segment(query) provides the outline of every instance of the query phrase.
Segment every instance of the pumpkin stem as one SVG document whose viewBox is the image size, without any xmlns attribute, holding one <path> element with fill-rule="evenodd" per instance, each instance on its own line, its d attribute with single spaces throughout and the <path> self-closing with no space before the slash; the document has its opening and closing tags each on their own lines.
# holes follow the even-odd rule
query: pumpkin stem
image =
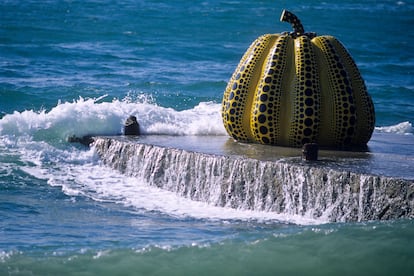
<svg viewBox="0 0 414 276">
<path fill-rule="evenodd" d="M 280 21 L 290 23 L 292 26 L 294 30 L 293 35 L 298 36 L 305 34 L 305 32 L 303 26 L 297 16 L 290 12 L 286 10 L 283 10 L 281 16 Z"/>
</svg>

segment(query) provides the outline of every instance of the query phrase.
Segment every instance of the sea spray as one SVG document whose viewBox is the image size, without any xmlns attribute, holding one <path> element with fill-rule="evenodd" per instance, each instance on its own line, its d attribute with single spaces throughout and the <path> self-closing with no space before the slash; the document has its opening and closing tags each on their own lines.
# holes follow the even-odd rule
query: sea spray
<svg viewBox="0 0 414 276">
<path fill-rule="evenodd" d="M 392 133 L 403 134 L 407 135 L 414 134 L 414 129 L 411 122 L 407 121 L 406 122 L 402 122 L 395 125 L 389 126 L 376 127 L 375 130 L 379 132 Z"/>
<path fill-rule="evenodd" d="M 82 137 L 88 135 L 117 135 L 122 133 L 122 127 L 126 119 L 131 115 L 136 116 L 140 125 L 141 133 L 147 135 L 178 135 L 182 136 L 203 135 L 219 136 L 227 135 L 221 120 L 220 110 L 221 104 L 213 102 L 201 102 L 191 108 L 179 111 L 172 108 L 163 107 L 153 103 L 150 96 L 139 96 L 134 103 L 127 97 L 122 100 L 114 99 L 108 103 L 106 95 L 95 98 L 82 98 L 69 102 L 59 102 L 49 110 L 27 110 L 4 115 L 0 120 L 0 135 L 19 137 L 27 136 L 38 140 L 47 141 L 52 140 L 60 142 L 65 141 L 71 136 Z M 407 121 L 391 126 L 376 127 L 375 131 L 381 133 L 393 133 L 409 135 L 413 134 L 412 122 Z"/>
<path fill-rule="evenodd" d="M 88 135 L 117 135 L 121 133 L 124 121 L 131 115 L 136 116 L 143 134 L 160 135 L 226 135 L 219 112 L 220 105 L 212 102 L 202 102 L 190 109 L 179 111 L 172 108 L 165 108 L 149 102 L 143 97 L 139 99 L 143 102 L 131 102 L 127 99 L 122 101 L 115 99 L 111 102 L 100 102 L 105 96 L 94 99 L 85 99 L 81 97 L 73 102 L 60 102 L 49 111 L 45 110 L 36 111 L 28 110 L 5 115 L 0 121 L 0 135 L 7 135 L 22 136 L 27 135 L 35 137 L 39 140 L 59 139 L 66 140 L 71 136 L 82 137 Z"/>
</svg>

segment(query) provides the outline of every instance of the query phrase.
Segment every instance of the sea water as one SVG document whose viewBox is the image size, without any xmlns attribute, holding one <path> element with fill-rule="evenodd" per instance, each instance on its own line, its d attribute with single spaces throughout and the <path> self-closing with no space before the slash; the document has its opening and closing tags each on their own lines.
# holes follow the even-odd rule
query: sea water
<svg viewBox="0 0 414 276">
<path fill-rule="evenodd" d="M 262 34 L 290 31 L 291 25 L 279 22 L 280 12 L 287 8 L 299 16 L 306 31 L 334 35 L 347 47 L 361 71 L 376 108 L 376 131 L 414 137 L 414 34 L 411 29 L 414 24 L 414 1 L 294 1 L 140 1 L 136 0 L 110 1 L 14 1 L 0 0 L 0 275 L 410 275 L 414 269 L 414 223 L 410 220 L 350 223 L 330 223 L 293 216 L 215 207 L 185 199 L 173 193 L 152 187 L 136 178 L 125 176 L 102 165 L 93 148 L 67 142 L 70 137 L 88 135 L 116 135 L 122 133 L 122 125 L 129 115 L 137 115 L 143 135 L 226 136 L 220 115 L 221 98 L 226 85 L 241 56 L 253 40 Z"/>
</svg>

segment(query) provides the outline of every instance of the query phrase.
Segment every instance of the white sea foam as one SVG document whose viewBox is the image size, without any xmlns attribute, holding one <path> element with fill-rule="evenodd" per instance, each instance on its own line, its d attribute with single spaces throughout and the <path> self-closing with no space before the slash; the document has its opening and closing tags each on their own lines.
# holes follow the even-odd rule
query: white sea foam
<svg viewBox="0 0 414 276">
<path fill-rule="evenodd" d="M 378 132 L 387 133 L 394 133 L 399 134 L 410 135 L 414 134 L 414 129 L 411 123 L 407 121 L 398 124 L 389 126 L 377 127 L 374 129 Z"/>
<path fill-rule="evenodd" d="M 120 100 L 115 99 L 110 102 L 101 102 L 103 97 L 95 99 L 85 99 L 81 98 L 72 102 L 59 103 L 49 111 L 44 110 L 40 111 L 28 110 L 5 115 L 0 121 L 0 135 L 12 135 L 16 137 L 28 135 L 36 140 L 66 140 L 72 136 L 81 137 L 87 135 L 114 135 L 121 134 L 124 121 L 131 115 L 135 115 L 138 119 L 142 134 L 155 135 L 227 135 L 223 125 L 220 113 L 221 104 L 212 102 L 202 102 L 190 109 L 179 111 L 171 108 L 161 107 L 144 97 L 133 103 L 130 99 Z M 400 134 L 414 134 L 412 123 L 407 121 L 395 125 L 376 127 L 376 131 Z"/>
<path fill-rule="evenodd" d="M 0 263 L 4 263 L 5 262 L 14 254 L 16 253 L 12 251 L 7 252 L 5 251 L 0 251 Z"/>
<path fill-rule="evenodd" d="M 81 137 L 87 135 L 116 135 L 122 133 L 122 125 L 131 114 L 136 116 L 140 125 L 142 134 L 173 135 L 226 135 L 220 116 L 220 104 L 209 102 L 202 102 L 193 108 L 182 111 L 178 111 L 171 108 L 167 108 L 145 101 L 135 103 L 128 101 L 113 100 L 112 102 L 99 102 L 100 99 L 86 99 L 80 98 L 73 102 L 59 103 L 49 111 L 38 111 L 28 110 L 6 115 L 0 120 L 0 135 L 11 135 L 18 136 L 27 134 L 42 140 L 53 139 L 66 139 L 71 136 Z"/>
<path fill-rule="evenodd" d="M 23 169 L 28 173 L 36 177 L 46 179 L 49 185 L 61 187 L 63 193 L 71 197 L 82 196 L 87 197 L 100 202 L 110 202 L 120 204 L 128 208 L 139 211 L 152 211 L 159 212 L 180 218 L 192 217 L 193 218 L 215 220 L 255 220 L 264 222 L 267 221 L 277 221 L 308 225 L 325 223 L 326 221 L 309 218 L 295 215 L 243 210 L 213 206 L 203 202 L 194 201 L 180 196 L 172 192 L 161 189 L 147 184 L 138 178 L 133 177 L 129 177 L 105 167 L 92 163 L 79 165 L 65 164 L 58 167 L 50 167 L 46 169 L 31 167 Z"/>
<path fill-rule="evenodd" d="M 137 212 L 158 212 L 179 218 L 192 218 L 214 220 L 242 220 L 249 221 L 253 220 L 263 222 L 276 221 L 307 225 L 325 223 L 326 221 L 296 215 L 235 209 L 210 205 L 204 202 L 194 201 L 183 197 L 175 193 L 151 186 L 142 179 L 135 177 L 128 177 L 121 173 L 101 165 L 93 149 L 81 151 L 73 147 L 61 149 L 53 149 L 48 145 L 39 142 L 36 147 L 28 146 L 22 152 L 21 160 L 32 165 L 19 168 L 37 178 L 46 180 L 49 185 L 56 187 L 60 187 L 63 193 L 70 197 L 86 197 L 99 202 L 107 202 L 119 204 Z"/>
<path fill-rule="evenodd" d="M 73 166 L 68 170 L 66 170 L 64 178 L 68 177 L 73 180 L 71 191 L 69 195 L 73 195 L 73 189 L 78 189 L 80 193 L 97 201 L 104 201 L 115 202 L 124 206 L 138 210 L 155 211 L 182 218 L 187 217 L 215 220 L 247 220 L 270 221 L 280 221 L 301 224 L 317 224 L 324 223 L 325 221 L 299 216 L 287 214 L 278 214 L 270 212 L 264 212 L 244 210 L 213 206 L 203 202 L 194 201 L 180 196 L 173 192 L 168 191 L 149 185 L 139 178 L 133 177 L 127 177 L 122 174 L 101 166 L 88 164 L 81 167 L 77 166 Z M 49 183 L 55 185 L 62 185 L 60 183 L 68 183 L 67 179 L 55 179 Z M 66 192 L 68 189 L 64 187 L 63 191 Z"/>
<path fill-rule="evenodd" d="M 46 180 L 49 185 L 62 187 L 62 192 L 72 197 L 83 196 L 99 201 L 114 202 L 137 210 L 156 211 L 179 217 L 190 217 L 210 219 L 275 220 L 304 224 L 323 223 L 309 218 L 284 214 L 276 214 L 268 212 L 258 212 L 211 206 L 206 203 L 193 201 L 171 192 L 150 186 L 140 179 L 126 176 L 100 165 L 92 149 L 85 151 L 66 143 L 67 138 L 73 135 L 80 137 L 86 135 L 113 135 L 121 133 L 124 121 L 130 115 L 137 115 L 143 134 L 186 135 L 226 135 L 220 116 L 221 104 L 210 102 L 203 102 L 192 108 L 182 111 L 162 107 L 145 100 L 134 102 L 126 100 L 115 100 L 103 103 L 101 98 L 95 99 L 79 99 L 73 102 L 59 103 L 49 111 L 35 111 L 29 110 L 6 115 L 0 121 L 0 149 L 4 149 L 3 153 L 21 155 L 22 169 L 35 177 Z M 379 132 L 389 132 L 401 134 L 413 134 L 413 128 L 411 122 L 405 122 L 392 126 L 375 128 Z"/>
</svg>

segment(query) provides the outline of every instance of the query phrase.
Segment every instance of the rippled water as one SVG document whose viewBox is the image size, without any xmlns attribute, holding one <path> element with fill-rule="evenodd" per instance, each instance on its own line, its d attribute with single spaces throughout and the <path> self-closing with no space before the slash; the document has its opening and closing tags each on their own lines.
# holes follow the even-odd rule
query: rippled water
<svg viewBox="0 0 414 276">
<path fill-rule="evenodd" d="M 121 133 L 123 121 L 131 114 L 137 114 L 144 134 L 195 135 L 226 135 L 219 115 L 222 93 L 242 54 L 254 39 L 262 34 L 290 31 L 289 24 L 279 22 L 281 10 L 285 8 L 295 12 L 301 19 L 307 31 L 334 35 L 348 48 L 360 69 L 376 107 L 376 132 L 390 132 L 411 137 L 414 108 L 414 37 L 412 33 L 414 1 L 345 1 L 337 2 L 298 1 L 55 1 L 0 1 L 0 275 L 74 275 L 112 275 L 116 274 L 191 275 L 231 274 L 244 275 L 306 274 L 311 275 L 409 275 L 413 268 L 414 245 L 412 239 L 414 226 L 411 220 L 382 222 L 321 224 L 316 222 L 263 219 L 262 215 L 247 217 L 235 210 L 223 210 L 228 216 L 218 218 L 216 209 L 155 190 L 133 178 L 129 178 L 101 165 L 93 149 L 66 142 L 69 137 L 89 134 L 114 135 Z M 148 193 L 148 197 L 136 197 L 136 193 Z M 145 198 L 146 202 L 136 202 L 137 198 Z"/>
</svg>

